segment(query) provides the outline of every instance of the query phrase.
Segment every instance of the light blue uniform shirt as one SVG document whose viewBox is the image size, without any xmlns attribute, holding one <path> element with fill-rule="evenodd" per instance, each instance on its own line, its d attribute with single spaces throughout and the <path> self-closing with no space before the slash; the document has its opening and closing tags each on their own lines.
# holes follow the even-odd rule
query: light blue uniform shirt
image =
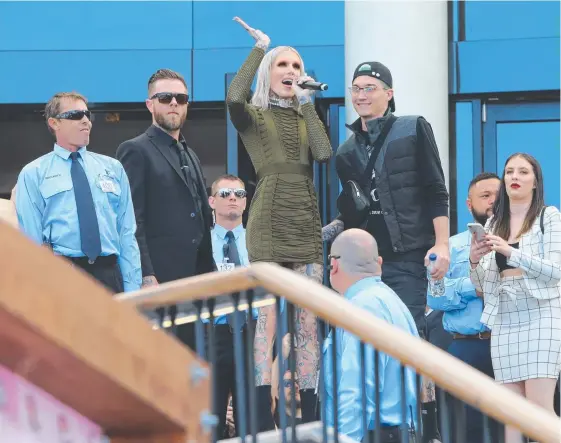
<svg viewBox="0 0 561 443">
<path fill-rule="evenodd" d="M 20 229 L 38 244 L 50 244 L 55 254 L 70 257 L 85 257 L 82 251 L 77 210 L 70 171 L 72 162 L 69 151 L 55 144 L 53 151 L 35 160 L 24 167 L 18 178 L 16 193 L 16 208 Z M 79 161 L 86 173 L 94 202 L 101 239 L 102 256 L 116 255 L 123 278 L 125 292 L 140 289 L 142 278 L 139 248 L 135 236 L 136 224 L 128 178 L 121 163 L 115 159 L 88 151 L 85 147 L 79 149 Z M 113 182 L 110 192 L 103 192 L 100 181 Z"/>
<path fill-rule="evenodd" d="M 228 230 L 216 223 L 211 232 L 212 247 L 214 260 L 216 264 L 227 263 L 224 256 L 224 246 L 228 243 L 228 239 L 226 236 Z M 241 224 L 232 230 L 238 251 L 241 266 L 247 266 L 250 264 L 246 244 L 246 231 L 242 224 Z M 214 324 L 227 324 L 227 316 L 225 315 L 214 318 Z M 257 309 L 254 309 L 254 318 L 256 318 Z M 208 319 L 202 319 L 203 323 L 208 323 Z"/>
<path fill-rule="evenodd" d="M 471 241 L 471 234 L 468 230 L 449 238 L 450 256 L 450 263 L 449 270 L 445 277 L 445 284 L 446 290 L 444 295 L 440 297 L 432 297 L 429 291 L 427 297 L 427 303 L 430 308 L 443 311 L 443 327 L 447 332 L 465 335 L 473 335 L 490 330 L 480 322 L 483 309 L 483 299 L 477 296 L 475 288 L 470 279 L 470 270 L 469 257 Z"/>
<path fill-rule="evenodd" d="M 355 335 L 341 329 L 336 330 L 337 347 L 336 352 L 339 408 L 338 413 L 339 432 L 357 441 L 361 441 L 366 434 L 362 427 L 362 419 L 364 412 L 362 408 L 361 376 L 360 341 Z M 417 327 L 409 310 L 393 290 L 383 283 L 379 277 L 370 277 L 358 281 L 347 290 L 343 296 L 355 306 L 363 309 L 414 336 L 418 337 Z M 394 426 L 402 424 L 401 386 L 401 366 L 399 361 L 379 351 L 379 369 L 380 417 L 382 426 Z M 333 388 L 332 333 L 330 333 L 324 343 L 323 347 L 325 375 L 324 379 L 326 394 L 326 421 L 329 426 L 333 426 Z M 375 429 L 375 388 L 374 349 L 370 346 L 365 346 L 366 365 L 367 421 L 369 430 Z M 417 401 L 415 372 L 407 367 L 405 371 L 407 424 L 417 423 L 416 416 L 412 420 L 411 411 L 415 414 Z"/>
</svg>

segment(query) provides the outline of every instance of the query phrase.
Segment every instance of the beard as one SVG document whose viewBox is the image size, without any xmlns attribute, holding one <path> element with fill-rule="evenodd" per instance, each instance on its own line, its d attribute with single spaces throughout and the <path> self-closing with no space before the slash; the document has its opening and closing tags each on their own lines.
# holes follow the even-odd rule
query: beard
<svg viewBox="0 0 561 443">
<path fill-rule="evenodd" d="M 476 222 L 477 222 L 483 226 L 485 226 L 486 223 L 490 215 L 487 215 L 487 212 L 480 213 L 476 211 L 475 210 L 472 210 L 472 215 Z"/>
<path fill-rule="evenodd" d="M 186 112 L 182 115 L 180 111 L 178 111 L 179 115 L 178 118 L 174 118 L 163 113 L 155 113 L 155 121 L 160 127 L 166 131 L 174 131 L 180 129 L 183 125 L 186 119 Z"/>
</svg>

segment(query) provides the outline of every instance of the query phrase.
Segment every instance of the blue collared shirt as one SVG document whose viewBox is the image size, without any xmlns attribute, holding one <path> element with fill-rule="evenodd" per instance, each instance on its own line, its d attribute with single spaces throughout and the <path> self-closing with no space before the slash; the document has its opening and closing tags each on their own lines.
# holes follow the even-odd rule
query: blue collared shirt
<svg viewBox="0 0 561 443">
<path fill-rule="evenodd" d="M 83 257 L 76 204 L 70 171 L 72 162 L 69 151 L 55 144 L 54 150 L 26 165 L 20 173 L 18 178 L 16 196 L 16 209 L 20 228 L 26 235 L 39 244 L 49 244 L 55 254 L 70 257 Z M 102 256 L 116 255 L 123 278 L 125 292 L 140 289 L 142 279 L 139 248 L 135 236 L 136 224 L 128 178 L 121 163 L 115 159 L 88 151 L 84 147 L 79 149 L 79 160 L 85 171 L 89 182 L 98 221 L 101 240 Z M 103 192 L 100 181 L 111 181 L 113 185 L 109 192 Z"/>
<path fill-rule="evenodd" d="M 338 414 L 339 432 L 357 441 L 361 441 L 366 436 L 362 424 L 361 375 L 360 340 L 352 334 L 337 328 L 336 338 L 337 342 L 336 353 L 339 409 Z M 417 327 L 409 310 L 395 293 L 377 277 L 370 277 L 358 281 L 347 290 L 343 296 L 354 305 L 363 309 L 414 336 L 418 337 Z M 378 386 L 380 394 L 380 418 L 383 426 L 393 426 L 402 424 L 401 392 L 401 366 L 399 361 L 379 351 L 379 375 Z M 332 377 L 333 373 L 332 350 L 332 334 L 330 333 L 324 343 L 323 347 L 325 375 L 324 379 L 326 399 L 326 418 L 328 426 L 333 426 L 333 388 Z M 375 429 L 375 388 L 374 349 L 370 346 L 365 346 L 366 365 L 367 421 L 369 430 Z M 417 400 L 416 389 L 416 375 L 411 369 L 406 368 L 405 375 L 407 410 L 407 425 L 412 423 L 411 411 L 416 411 Z M 417 423 L 417 418 L 413 417 L 413 423 Z"/>
<path fill-rule="evenodd" d="M 216 223 L 211 232 L 212 247 L 215 264 L 226 263 L 227 261 L 224 256 L 224 247 L 228 242 L 226 235 L 228 231 L 227 229 Z M 232 230 L 238 251 L 241 266 L 247 266 L 250 264 L 246 244 L 246 231 L 242 224 L 241 224 Z M 223 315 L 215 318 L 214 323 L 217 324 L 227 324 L 227 316 Z M 203 323 L 208 323 L 208 319 L 202 319 Z"/>
<path fill-rule="evenodd" d="M 471 233 L 467 230 L 454 236 L 449 239 L 450 255 L 450 263 L 449 270 L 445 277 L 445 284 L 446 290 L 444 295 L 440 297 L 432 297 L 429 291 L 427 297 L 427 304 L 431 309 L 444 311 L 443 320 L 443 327 L 447 332 L 465 335 L 472 335 L 488 331 L 487 327 L 480 322 L 483 309 L 483 299 L 477 296 L 475 288 L 470 279 L 470 271 L 469 256 L 471 241 Z"/>
</svg>

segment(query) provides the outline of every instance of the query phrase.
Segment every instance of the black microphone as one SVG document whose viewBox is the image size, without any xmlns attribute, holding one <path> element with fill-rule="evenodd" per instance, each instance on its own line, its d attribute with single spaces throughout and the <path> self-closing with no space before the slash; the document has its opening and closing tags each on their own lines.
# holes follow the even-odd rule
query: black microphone
<svg viewBox="0 0 561 443">
<path fill-rule="evenodd" d="M 321 91 L 325 91 L 329 88 L 327 84 L 313 81 L 306 81 L 302 83 L 297 85 L 304 89 L 317 90 Z"/>
<path fill-rule="evenodd" d="M 329 88 L 327 84 L 313 81 L 306 81 L 302 83 L 297 83 L 299 87 L 303 89 L 316 90 L 325 91 Z M 288 79 L 282 81 L 282 83 L 286 85 L 291 85 L 292 81 Z"/>
</svg>

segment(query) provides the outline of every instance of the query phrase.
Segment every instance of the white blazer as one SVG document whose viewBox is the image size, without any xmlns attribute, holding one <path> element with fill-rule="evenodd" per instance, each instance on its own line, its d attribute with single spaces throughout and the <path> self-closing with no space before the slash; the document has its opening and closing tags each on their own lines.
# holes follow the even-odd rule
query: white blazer
<svg viewBox="0 0 561 443">
<path fill-rule="evenodd" d="M 513 250 L 506 264 L 521 269 L 526 286 L 532 296 L 542 300 L 561 297 L 561 214 L 558 209 L 550 205 L 544 211 L 544 233 L 542 234 L 539 214 L 531 229 L 520 238 L 519 248 Z M 476 268 L 470 271 L 471 280 L 478 291 L 484 294 L 485 307 L 480 321 L 491 328 L 498 310 L 500 291 L 504 290 L 508 293 L 511 288 L 502 285 L 495 257 L 495 252 L 493 251 L 482 258 Z M 487 231 L 489 224 L 489 220 L 485 227 Z"/>
</svg>

